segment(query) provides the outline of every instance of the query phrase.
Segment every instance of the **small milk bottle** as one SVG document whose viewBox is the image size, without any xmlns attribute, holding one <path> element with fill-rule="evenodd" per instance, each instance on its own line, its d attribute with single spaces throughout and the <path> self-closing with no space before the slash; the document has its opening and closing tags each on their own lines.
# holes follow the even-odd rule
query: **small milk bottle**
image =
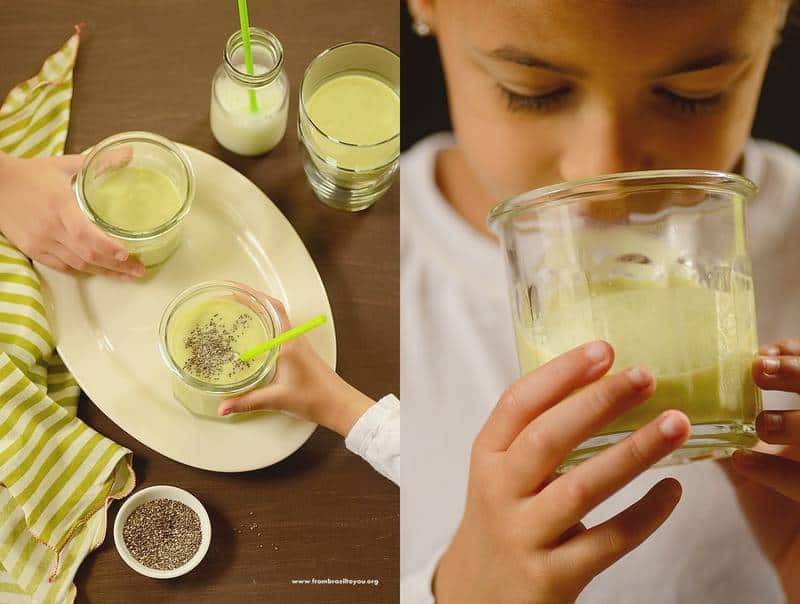
<svg viewBox="0 0 800 604">
<path fill-rule="evenodd" d="M 283 48 L 277 37 L 269 31 L 250 27 L 250 38 L 253 61 L 253 75 L 247 74 L 241 32 L 237 31 L 228 39 L 224 52 L 224 60 L 213 77 L 210 110 L 210 126 L 216 140 L 224 147 L 237 154 L 251 156 L 263 154 L 274 148 L 283 138 L 287 122 L 289 87 L 288 79 L 283 69 Z"/>
</svg>

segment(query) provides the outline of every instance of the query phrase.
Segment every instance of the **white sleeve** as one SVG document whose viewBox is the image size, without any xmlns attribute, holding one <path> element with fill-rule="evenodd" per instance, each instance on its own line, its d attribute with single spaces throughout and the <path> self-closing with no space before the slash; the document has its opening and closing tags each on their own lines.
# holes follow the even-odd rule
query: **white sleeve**
<svg viewBox="0 0 800 604">
<path fill-rule="evenodd" d="M 345 445 L 349 450 L 365 459 L 376 470 L 397 485 L 399 480 L 400 448 L 400 401 L 393 395 L 386 395 L 367 410 L 355 423 L 345 439 Z"/>
<path fill-rule="evenodd" d="M 438 566 L 439 560 L 446 549 L 446 546 L 440 548 L 421 569 L 401 577 L 401 582 L 400 589 L 401 595 L 400 604 L 435 604 L 435 598 L 432 591 L 432 587 L 433 577 Z"/>
</svg>

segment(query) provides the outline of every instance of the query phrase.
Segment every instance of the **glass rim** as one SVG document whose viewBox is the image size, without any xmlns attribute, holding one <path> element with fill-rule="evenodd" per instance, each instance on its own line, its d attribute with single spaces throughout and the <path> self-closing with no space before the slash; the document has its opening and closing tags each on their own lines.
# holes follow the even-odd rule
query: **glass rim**
<svg viewBox="0 0 800 604">
<path fill-rule="evenodd" d="M 309 115 L 306 109 L 303 91 L 305 82 L 310 70 L 316 63 L 329 54 L 348 46 L 369 46 L 385 51 L 400 61 L 400 55 L 385 46 L 374 42 L 362 41 L 350 41 L 337 44 L 322 51 L 311 60 L 304 71 L 300 84 L 299 93 L 299 119 L 304 119 L 310 123 L 317 132 L 327 139 L 337 144 L 358 149 L 366 149 L 378 147 L 399 139 L 401 132 L 401 128 L 393 135 L 381 141 L 375 143 L 365 144 L 350 143 L 345 141 L 340 140 L 328 134 L 317 125 Z"/>
<path fill-rule="evenodd" d="M 757 193 L 758 188 L 752 181 L 741 175 L 721 171 L 690 169 L 668 169 L 624 172 L 614 173 L 562 182 L 533 189 L 514 196 L 495 205 L 489 213 L 486 224 L 491 228 L 502 221 L 513 217 L 532 208 L 550 208 L 575 202 L 571 198 L 582 187 L 620 183 L 626 184 L 625 192 L 660 189 L 687 189 L 708 190 L 724 193 L 739 193 L 749 200 Z M 599 189 L 595 191 L 584 191 L 584 193 L 607 193 L 610 189 Z"/>
<path fill-rule="evenodd" d="M 274 347 L 264 355 L 259 370 L 253 374 L 237 382 L 230 384 L 215 384 L 203 381 L 183 371 L 172 358 L 167 341 L 167 333 L 170 322 L 176 312 L 182 305 L 201 294 L 220 289 L 230 294 L 241 295 L 254 304 L 259 311 L 271 321 L 273 337 L 280 333 L 281 320 L 274 306 L 262 300 L 234 281 L 207 281 L 196 284 L 181 291 L 165 307 L 159 325 L 159 348 L 162 359 L 169 370 L 185 384 L 209 394 L 218 394 L 231 395 L 242 392 L 254 387 L 267 377 L 275 363 L 281 346 Z"/>
<path fill-rule="evenodd" d="M 95 144 L 89 151 L 73 181 L 73 189 L 79 205 L 83 213 L 94 223 L 110 234 L 120 239 L 131 241 L 140 241 L 152 239 L 160 236 L 176 227 L 188 213 L 191 207 L 195 191 L 195 173 L 188 155 L 175 143 L 165 137 L 147 131 L 130 131 L 116 134 L 106 138 Z M 184 171 L 187 182 L 184 198 L 180 209 L 169 220 L 154 228 L 146 231 L 135 231 L 122 228 L 108 222 L 98 215 L 92 207 L 84 193 L 84 186 L 89 167 L 99 153 L 113 147 L 123 144 L 136 142 L 156 145 L 168 151 L 178 159 Z"/>
<path fill-rule="evenodd" d="M 233 55 L 243 44 L 241 29 L 237 30 L 229 36 L 223 51 L 223 64 L 226 72 L 231 78 L 248 87 L 257 88 L 268 85 L 277 79 L 283 67 L 284 59 L 284 53 L 282 44 L 275 34 L 267 30 L 251 26 L 249 29 L 250 33 L 251 45 L 256 44 L 267 47 L 275 54 L 276 63 L 264 73 L 251 75 L 236 68 L 231 59 Z"/>
</svg>

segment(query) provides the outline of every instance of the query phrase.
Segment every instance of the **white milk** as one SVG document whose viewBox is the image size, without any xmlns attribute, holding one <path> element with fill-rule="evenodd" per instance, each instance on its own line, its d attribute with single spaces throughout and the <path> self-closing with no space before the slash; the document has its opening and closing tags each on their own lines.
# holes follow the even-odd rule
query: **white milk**
<svg viewBox="0 0 800 604">
<path fill-rule="evenodd" d="M 238 154 L 251 156 L 266 153 L 275 147 L 282 139 L 286 129 L 288 109 L 288 80 L 283 72 L 272 82 L 259 88 L 250 88 L 230 78 L 223 68 L 219 68 L 213 82 L 210 112 L 210 125 L 216 140 L 224 147 Z M 254 113 L 250 107 L 249 90 L 254 90 L 259 108 Z M 266 73 L 266 68 L 260 65 L 255 65 L 254 74 Z M 245 68 L 242 64 L 235 66 L 238 71 L 245 72 Z"/>
</svg>

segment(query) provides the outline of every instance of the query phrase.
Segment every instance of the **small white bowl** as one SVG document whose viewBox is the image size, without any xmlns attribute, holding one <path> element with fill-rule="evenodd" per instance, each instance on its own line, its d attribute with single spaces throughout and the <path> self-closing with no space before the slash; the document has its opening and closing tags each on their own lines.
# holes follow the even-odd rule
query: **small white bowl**
<svg viewBox="0 0 800 604">
<path fill-rule="evenodd" d="M 129 496 L 118 511 L 114 525 L 114 539 L 117 551 L 128 566 L 137 572 L 150 578 L 165 579 L 174 578 L 185 574 L 192 570 L 202 561 L 208 550 L 211 538 L 211 525 L 207 511 L 198 499 L 187 491 L 173 486 L 163 485 L 157 485 L 140 490 Z M 161 498 L 170 499 L 183 503 L 195 511 L 199 517 L 202 537 L 198 552 L 183 565 L 173 570 L 159 570 L 147 567 L 139 562 L 132 556 L 125 543 L 123 535 L 123 527 L 129 515 L 139 506 L 152 500 Z"/>
</svg>

